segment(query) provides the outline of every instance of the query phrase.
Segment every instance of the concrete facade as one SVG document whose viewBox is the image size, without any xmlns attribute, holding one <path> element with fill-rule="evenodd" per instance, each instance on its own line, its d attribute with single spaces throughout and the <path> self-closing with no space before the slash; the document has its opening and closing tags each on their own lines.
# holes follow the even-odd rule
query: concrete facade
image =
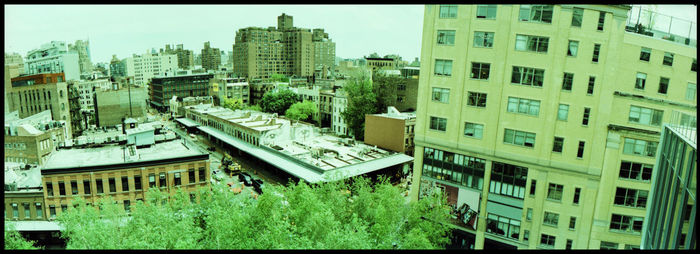
<svg viewBox="0 0 700 254">
<path fill-rule="evenodd" d="M 207 70 L 218 70 L 220 65 L 221 65 L 221 54 L 219 49 L 217 48 L 211 48 L 210 46 L 210 42 L 205 42 L 204 47 L 201 51 L 202 59 L 202 68 L 206 69 Z"/>
<path fill-rule="evenodd" d="M 148 98 L 147 90 L 143 87 L 123 87 L 117 90 L 96 91 L 94 97 L 95 112 L 96 123 L 98 127 L 107 126 L 113 126 L 121 123 L 123 117 L 141 118 L 145 118 L 147 108 L 146 101 Z"/>
<path fill-rule="evenodd" d="M 375 145 L 383 149 L 404 153 L 413 157 L 414 147 L 413 141 L 416 119 L 414 113 L 401 113 L 395 108 L 389 107 L 388 113 L 376 114 L 370 114 L 365 116 L 365 124 L 364 143 L 371 145 Z"/>
</svg>

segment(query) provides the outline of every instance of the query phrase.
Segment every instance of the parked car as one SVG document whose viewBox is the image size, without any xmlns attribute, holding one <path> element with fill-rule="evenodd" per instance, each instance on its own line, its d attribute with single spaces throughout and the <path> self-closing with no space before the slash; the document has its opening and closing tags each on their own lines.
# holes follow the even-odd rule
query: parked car
<svg viewBox="0 0 700 254">
<path fill-rule="evenodd" d="M 243 184 L 247 186 L 251 186 L 253 178 L 247 173 L 243 172 L 242 171 L 239 175 L 238 173 L 239 181 L 243 182 Z"/>
<path fill-rule="evenodd" d="M 261 194 L 263 193 L 262 190 L 264 184 L 262 180 L 263 179 L 253 179 L 252 182 L 252 184 L 256 192 L 259 192 L 257 193 Z"/>
</svg>

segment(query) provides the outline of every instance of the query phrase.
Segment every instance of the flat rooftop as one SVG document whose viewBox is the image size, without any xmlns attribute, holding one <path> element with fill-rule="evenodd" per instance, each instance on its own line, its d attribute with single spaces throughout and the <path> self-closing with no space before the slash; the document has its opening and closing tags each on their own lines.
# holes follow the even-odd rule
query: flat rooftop
<svg viewBox="0 0 700 254">
<path fill-rule="evenodd" d="M 122 164 L 126 163 L 143 162 L 170 159 L 175 159 L 188 156 L 207 155 L 209 154 L 202 151 L 189 141 L 179 140 L 174 140 L 155 144 L 145 148 L 136 148 L 136 152 L 134 156 L 129 155 L 129 150 L 123 145 L 106 145 L 102 147 L 65 149 L 61 149 L 52 153 L 46 162 L 42 170 L 58 169 L 101 166 Z M 183 144 L 183 141 L 189 143 L 189 145 Z"/>
<path fill-rule="evenodd" d="M 12 183 L 16 183 L 18 188 L 21 187 L 42 187 L 41 178 L 41 173 L 39 167 L 32 167 L 27 170 L 21 168 L 24 164 L 13 162 L 7 162 L 6 160 L 5 164 L 4 181 L 6 185 Z"/>
</svg>

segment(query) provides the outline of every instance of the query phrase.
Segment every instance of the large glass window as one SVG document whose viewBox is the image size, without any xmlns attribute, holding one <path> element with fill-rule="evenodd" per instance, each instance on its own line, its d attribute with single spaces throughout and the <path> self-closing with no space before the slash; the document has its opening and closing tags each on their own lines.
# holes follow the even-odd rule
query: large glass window
<svg viewBox="0 0 700 254">
<path fill-rule="evenodd" d="M 438 30 L 437 40 L 437 44 L 442 45 L 454 45 L 455 39 L 455 31 L 453 30 Z"/>
<path fill-rule="evenodd" d="M 629 122 L 647 125 L 660 126 L 663 118 L 663 111 L 631 105 L 630 108 L 629 119 L 628 117 Z"/>
<path fill-rule="evenodd" d="M 545 234 L 541 234 L 541 239 L 540 244 L 547 247 L 552 248 L 554 247 L 555 243 L 555 236 L 553 236 Z"/>
<path fill-rule="evenodd" d="M 452 60 L 435 59 L 435 75 L 444 76 L 451 76 Z"/>
<path fill-rule="evenodd" d="M 626 161 L 622 161 L 620 168 L 619 177 L 625 179 L 637 180 L 646 181 L 650 181 L 652 175 L 653 165 L 638 163 Z"/>
<path fill-rule="evenodd" d="M 497 10 L 497 5 L 477 5 L 477 16 L 475 16 L 479 19 L 494 19 L 496 18 Z"/>
<path fill-rule="evenodd" d="M 491 180 L 489 186 L 489 192 L 512 197 L 514 198 L 523 199 L 525 192 L 528 168 L 527 168 L 509 164 L 497 162 L 493 162 L 492 165 Z"/>
<path fill-rule="evenodd" d="M 449 90 L 451 89 L 445 88 L 440 88 L 434 87 L 432 90 L 432 100 L 444 103 L 449 103 Z"/>
<path fill-rule="evenodd" d="M 528 147 L 534 147 L 536 136 L 536 134 L 534 133 L 527 132 L 508 129 L 504 129 L 504 143 L 512 144 L 517 145 Z"/>
<path fill-rule="evenodd" d="M 522 85 L 542 87 L 543 85 L 544 74 L 544 70 L 542 69 L 529 68 L 525 67 L 513 66 L 513 69 L 511 83 L 514 84 L 518 84 Z"/>
<path fill-rule="evenodd" d="M 548 44 L 549 38 L 547 37 L 536 36 L 526 35 L 516 35 L 515 50 L 522 51 L 530 51 L 535 52 L 546 53 L 548 49 Z"/>
<path fill-rule="evenodd" d="M 540 101 L 536 100 L 532 100 L 514 97 L 509 97 L 508 100 L 507 111 L 509 112 L 525 114 L 534 116 L 538 116 L 539 112 L 540 105 Z"/>
<path fill-rule="evenodd" d="M 627 216 L 626 215 L 612 214 L 611 218 L 610 229 L 613 231 L 633 233 L 641 233 L 642 228 L 643 224 L 643 217 Z"/>
<path fill-rule="evenodd" d="M 519 12 L 519 20 L 522 21 L 532 22 L 551 23 L 552 21 L 553 9 L 553 5 L 521 5 Z"/>
<path fill-rule="evenodd" d="M 446 124 L 447 120 L 446 118 L 434 117 L 431 116 L 430 119 L 430 129 L 435 130 L 442 131 L 446 131 Z"/>
<path fill-rule="evenodd" d="M 489 76 L 490 68 L 490 64 L 488 63 L 484 63 L 472 62 L 472 67 L 470 79 L 471 78 L 473 79 L 488 80 Z"/>
<path fill-rule="evenodd" d="M 572 27 L 581 27 L 583 15 L 584 10 L 582 8 L 578 8 L 574 7 L 573 10 L 573 12 L 571 24 Z"/>
<path fill-rule="evenodd" d="M 439 17 L 442 18 L 457 18 L 457 5 L 441 5 L 439 11 Z"/>
<path fill-rule="evenodd" d="M 617 187 L 614 202 L 614 204 L 619 205 L 638 208 L 645 208 L 646 206 L 648 195 L 648 191 L 632 189 Z"/>
<path fill-rule="evenodd" d="M 487 217 L 487 232 L 504 236 L 513 239 L 518 240 L 519 236 L 521 221 L 501 216 L 491 213 L 489 213 Z"/>
<path fill-rule="evenodd" d="M 465 124 L 464 135 L 475 138 L 480 139 L 482 138 L 483 134 L 483 125 L 474 123 L 465 122 Z"/>
<path fill-rule="evenodd" d="M 468 92 L 468 101 L 467 106 L 486 107 L 487 95 L 486 93 L 471 92 Z"/>
<path fill-rule="evenodd" d="M 559 214 L 550 212 L 546 212 L 544 213 L 543 224 L 552 226 L 557 227 L 558 225 Z"/>
<path fill-rule="evenodd" d="M 424 156 L 423 175 L 462 185 L 468 187 L 481 190 L 483 187 L 483 182 L 485 167 L 485 160 L 477 158 L 426 147 L 424 151 Z"/>
<path fill-rule="evenodd" d="M 550 183 L 549 186 L 547 195 L 547 199 L 561 201 L 563 193 L 563 185 L 552 183 Z"/>
</svg>

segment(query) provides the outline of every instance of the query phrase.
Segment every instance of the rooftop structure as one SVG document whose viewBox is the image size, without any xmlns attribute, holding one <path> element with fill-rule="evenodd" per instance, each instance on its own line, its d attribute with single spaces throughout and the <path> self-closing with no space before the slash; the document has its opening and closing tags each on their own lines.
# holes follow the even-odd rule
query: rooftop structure
<svg viewBox="0 0 700 254">
<path fill-rule="evenodd" d="M 32 167 L 29 165 L 23 163 L 11 162 L 5 162 L 4 183 L 6 187 L 6 191 L 33 191 L 29 188 L 34 188 L 41 187 L 41 174 L 40 170 L 37 166 Z"/>
</svg>

